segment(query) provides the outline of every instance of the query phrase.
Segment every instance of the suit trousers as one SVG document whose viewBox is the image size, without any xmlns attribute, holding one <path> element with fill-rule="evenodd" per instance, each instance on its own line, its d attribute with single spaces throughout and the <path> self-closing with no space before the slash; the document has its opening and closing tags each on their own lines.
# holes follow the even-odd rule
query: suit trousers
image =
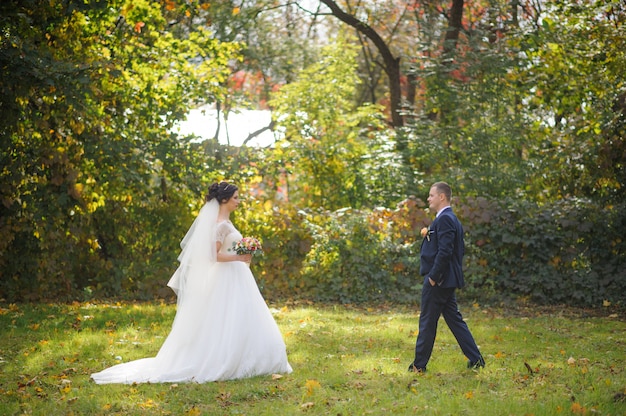
<svg viewBox="0 0 626 416">
<path fill-rule="evenodd" d="M 426 280 L 423 287 L 421 309 L 419 324 L 419 331 L 416 342 L 414 366 L 420 368 L 425 368 L 431 356 L 436 336 L 439 318 L 443 315 L 445 322 L 452 332 L 465 356 L 472 362 L 476 362 L 482 357 L 471 333 L 458 308 L 455 293 L 455 288 L 442 288 L 438 286 L 433 286 Z"/>
</svg>

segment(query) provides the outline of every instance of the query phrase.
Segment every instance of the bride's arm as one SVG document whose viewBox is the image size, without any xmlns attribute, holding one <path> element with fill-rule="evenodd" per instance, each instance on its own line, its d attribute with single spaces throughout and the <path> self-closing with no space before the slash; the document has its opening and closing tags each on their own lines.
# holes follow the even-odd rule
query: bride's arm
<svg viewBox="0 0 626 416">
<path fill-rule="evenodd" d="M 231 254 L 219 253 L 222 245 L 221 241 L 216 243 L 217 247 L 217 262 L 226 262 L 237 261 L 250 262 L 252 258 L 252 254 L 241 254 L 243 255 L 235 254 Z"/>
</svg>

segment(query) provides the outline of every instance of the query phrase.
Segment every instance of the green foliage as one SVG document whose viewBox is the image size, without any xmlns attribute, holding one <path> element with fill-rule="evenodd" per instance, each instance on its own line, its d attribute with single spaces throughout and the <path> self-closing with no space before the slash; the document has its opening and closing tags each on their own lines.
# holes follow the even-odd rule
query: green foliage
<svg viewBox="0 0 626 416">
<path fill-rule="evenodd" d="M 524 299 L 540 304 L 563 304 L 583 306 L 599 306 L 606 302 L 622 304 L 626 303 L 626 275 L 623 270 L 626 259 L 626 246 L 623 238 L 624 206 L 600 207 L 588 201 L 568 200 L 548 206 L 509 200 L 498 201 L 481 198 L 468 198 L 454 203 L 456 213 L 464 225 L 466 248 L 465 265 L 466 286 L 459 296 L 484 302 L 497 302 Z M 381 209 L 370 211 L 341 210 L 334 212 L 310 212 L 304 220 L 314 242 L 302 265 L 303 296 L 324 301 L 339 301 L 345 303 L 387 301 L 409 303 L 417 301 L 423 280 L 419 274 L 419 230 L 430 223 L 421 201 L 408 199 L 393 210 Z"/>
<path fill-rule="evenodd" d="M 305 220 L 314 241 L 301 272 L 307 295 L 315 299 L 325 301 L 339 301 L 344 303 L 381 301 L 408 302 L 415 302 L 422 280 L 419 276 L 419 242 L 414 237 L 415 231 L 425 225 L 427 220 L 423 210 L 418 210 L 418 201 L 406 200 L 395 210 L 378 209 L 373 211 L 340 210 L 336 212 L 322 212 L 309 214 Z"/>
<path fill-rule="evenodd" d="M 0 296 L 18 299 L 52 297 L 73 298 L 86 287 L 100 295 L 137 294 L 138 287 L 151 285 L 144 277 L 158 275 L 173 265 L 176 256 L 174 246 L 183 236 L 172 237 L 172 229 L 180 234 L 185 213 L 200 194 L 195 188 L 213 177 L 201 169 L 204 162 L 190 143 L 169 132 L 176 121 L 182 119 L 194 102 L 210 102 L 224 92 L 221 84 L 228 74 L 228 63 L 237 58 L 238 45 L 219 43 L 206 30 L 178 31 L 165 18 L 174 15 L 159 3 L 148 1 L 84 2 L 77 6 L 70 2 L 40 1 L 30 2 L 6 1 L 0 7 L 0 92 L 3 114 L 0 124 L 0 182 L 0 229 L 4 238 L 0 244 Z M 184 21 L 187 15 L 183 12 L 177 17 Z"/>
<path fill-rule="evenodd" d="M 417 309 L 385 306 L 362 308 L 335 306 L 291 304 L 272 304 L 274 315 L 287 344 L 288 357 L 295 372 L 280 378 L 265 376 L 224 382 L 121 385 L 97 385 L 89 380 L 89 375 L 113 364 L 156 355 L 171 327 L 176 305 L 155 302 L 134 304 L 75 303 L 71 304 L 12 305 L 0 304 L 0 326 L 3 330 L 0 346 L 0 406 L 4 414 L 185 415 L 241 414 L 256 415 L 336 415 L 440 413 L 494 416 L 505 414 L 586 414 L 619 415 L 625 411 L 626 359 L 621 348 L 626 324 L 619 309 L 607 307 L 600 316 L 588 316 L 587 311 L 558 308 L 545 309 L 508 307 L 503 310 L 460 305 L 487 362 L 486 368 L 478 372 L 465 369 L 466 359 L 457 347 L 453 335 L 443 327 L 439 330 L 428 372 L 418 377 L 405 371 L 413 353 L 418 321 Z"/>
<path fill-rule="evenodd" d="M 626 14 L 623 4 L 608 2 L 591 2 L 583 8 L 575 2 L 560 2 L 552 4 L 544 11 L 540 25 L 521 35 L 517 41 L 523 58 L 518 67 L 516 78 L 529 87 L 524 99 L 526 116 L 533 122 L 528 126 L 531 157 L 536 171 L 532 185 L 534 192 L 548 192 L 549 198 L 573 196 L 613 202 L 624 201 L 626 185 L 625 148 L 626 80 L 623 69 L 626 64 L 626 37 L 623 30 Z"/>
<path fill-rule="evenodd" d="M 524 115 L 520 104 L 521 96 L 517 85 L 520 81 L 510 74 L 518 63 L 513 49 L 509 48 L 505 40 L 492 39 L 490 30 L 473 27 L 470 36 L 464 40 L 458 51 L 452 51 L 444 57 L 437 53 L 418 59 L 419 65 L 413 68 L 413 73 L 420 79 L 425 97 L 408 120 L 406 131 L 407 146 L 405 151 L 410 168 L 417 178 L 432 178 L 428 182 L 443 180 L 456 184 L 456 189 L 466 195 L 512 196 L 524 197 L 526 193 L 525 187 L 531 164 L 524 155 L 527 142 Z"/>
<path fill-rule="evenodd" d="M 547 201 L 568 197 L 589 198 L 600 201 L 621 202 L 624 198 L 626 149 L 624 145 L 626 104 L 626 82 L 623 69 L 626 64 L 624 26 L 626 10 L 619 2 L 591 2 L 582 7 L 576 2 L 555 2 L 533 11 L 521 21 L 520 9 L 506 2 L 489 2 L 487 7 L 467 10 L 464 33 L 455 49 L 443 57 L 438 46 L 425 45 L 425 56 L 417 56 L 411 72 L 417 77 L 417 88 L 423 98 L 407 116 L 405 161 L 417 178 L 445 179 L 467 195 L 477 195 Z M 432 25 L 424 25 L 419 35 L 427 42 Z"/>
<path fill-rule="evenodd" d="M 485 294 L 484 289 L 501 297 L 521 297 L 543 304 L 600 305 L 604 300 L 622 303 L 626 300 L 623 296 L 626 279 L 622 269 L 625 255 L 621 234 L 617 229 L 623 221 L 623 207 L 600 207 L 587 201 L 567 200 L 548 206 L 508 201 L 499 203 L 482 200 L 470 201 L 461 208 L 462 215 L 469 216 L 470 221 L 466 221 L 467 273 L 471 291 L 478 297 Z"/>
<path fill-rule="evenodd" d="M 269 201 L 256 198 L 248 198 L 244 207 L 237 214 L 237 225 L 244 235 L 255 236 L 262 241 L 264 254 L 260 257 L 255 257 L 251 266 L 259 287 L 264 296 L 272 299 L 306 297 L 305 282 L 300 276 L 300 271 L 302 263 L 310 249 L 312 242 L 311 236 L 302 220 L 303 215 L 291 205 L 283 204 L 274 204 Z"/>
<path fill-rule="evenodd" d="M 355 59 L 356 51 L 341 38 L 336 43 L 324 48 L 322 52 L 324 59 L 301 72 L 297 81 L 282 87 L 271 102 L 277 126 L 284 130 L 284 139 L 278 142 L 272 157 L 290 172 L 289 199 L 301 207 L 324 207 L 332 210 L 344 207 L 360 207 L 389 201 L 391 196 L 397 199 L 399 190 L 396 182 L 401 176 L 398 156 L 392 153 L 392 133 L 385 128 L 380 107 L 372 105 L 355 106 L 355 89 L 358 82 Z"/>
</svg>

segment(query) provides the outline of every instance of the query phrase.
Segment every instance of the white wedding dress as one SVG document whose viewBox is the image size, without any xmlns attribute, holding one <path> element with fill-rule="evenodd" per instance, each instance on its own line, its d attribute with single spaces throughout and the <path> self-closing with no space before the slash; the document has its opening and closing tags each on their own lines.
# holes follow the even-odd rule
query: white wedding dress
<svg viewBox="0 0 626 416">
<path fill-rule="evenodd" d="M 181 265 L 168 284 L 176 291 L 179 297 L 176 316 L 169 334 L 156 357 L 141 359 L 113 366 L 90 376 L 97 384 L 116 383 L 204 382 L 236 379 L 278 373 L 289 373 L 293 370 L 287 360 L 286 347 L 278 327 L 257 286 L 248 264 L 239 261 L 227 262 L 210 261 L 204 253 L 200 261 L 185 262 L 185 244 L 196 227 L 196 238 L 200 238 L 202 211 L 183 242 L 183 252 L 179 258 Z M 222 242 L 221 252 L 227 253 L 242 236 L 228 220 L 214 227 L 215 239 Z M 196 254 L 201 253 L 196 243 Z"/>
</svg>

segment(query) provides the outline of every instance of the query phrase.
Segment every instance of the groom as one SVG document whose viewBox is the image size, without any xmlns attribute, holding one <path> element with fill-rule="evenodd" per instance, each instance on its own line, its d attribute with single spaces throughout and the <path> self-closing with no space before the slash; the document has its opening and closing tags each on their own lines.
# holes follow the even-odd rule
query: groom
<svg viewBox="0 0 626 416">
<path fill-rule="evenodd" d="M 425 372 L 434 345 L 439 317 L 443 315 L 445 321 L 458 342 L 463 353 L 468 359 L 468 368 L 477 369 L 485 366 L 485 362 L 467 325 L 457 307 L 455 289 L 464 286 L 462 263 L 464 252 L 463 227 L 450 207 L 451 187 L 446 182 L 437 182 L 430 188 L 428 200 L 429 208 L 437 213 L 436 220 L 422 233 L 424 238 L 421 245 L 420 272 L 425 278 L 422 292 L 421 311 L 419 322 L 419 331 L 416 342 L 414 361 L 409 365 L 409 372 Z"/>
</svg>

